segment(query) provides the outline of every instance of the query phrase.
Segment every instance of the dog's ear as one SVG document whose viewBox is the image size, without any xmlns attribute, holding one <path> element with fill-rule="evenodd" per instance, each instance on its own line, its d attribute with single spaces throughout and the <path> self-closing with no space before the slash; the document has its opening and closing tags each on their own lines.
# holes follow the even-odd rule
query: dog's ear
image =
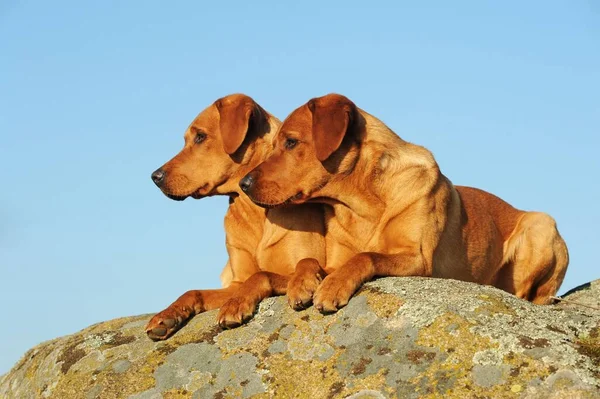
<svg viewBox="0 0 600 399">
<path fill-rule="evenodd" d="M 312 114 L 312 132 L 317 158 L 321 162 L 327 159 L 335 151 L 339 148 L 355 117 L 356 107 L 354 103 L 347 98 L 343 96 L 335 94 L 330 94 L 322 97 L 311 99 L 307 105 Z"/>
<path fill-rule="evenodd" d="M 226 153 L 230 155 L 234 153 L 239 149 L 247 135 L 251 122 L 252 118 L 261 113 L 260 108 L 249 96 L 230 96 L 217 100 L 215 103 L 220 115 L 220 129 L 223 147 Z"/>
</svg>

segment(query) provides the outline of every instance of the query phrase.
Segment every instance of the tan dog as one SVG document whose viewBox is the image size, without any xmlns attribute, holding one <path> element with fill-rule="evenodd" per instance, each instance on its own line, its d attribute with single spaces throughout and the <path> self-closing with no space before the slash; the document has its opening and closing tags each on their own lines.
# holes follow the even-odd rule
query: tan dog
<svg viewBox="0 0 600 399">
<path fill-rule="evenodd" d="M 238 180 L 267 157 L 272 150 L 272 138 L 281 122 L 265 111 L 248 96 L 237 94 L 221 98 L 198 115 L 185 132 L 185 144 L 180 153 L 152 174 L 153 181 L 170 198 L 180 201 L 190 196 L 196 199 L 213 195 L 230 195 L 230 205 L 225 218 L 226 244 L 229 260 L 221 275 L 223 289 L 188 291 L 167 308 L 153 317 L 145 328 L 151 339 L 166 339 L 196 313 L 221 307 L 218 320 L 223 327 L 237 326 L 251 317 L 259 301 L 268 296 L 286 294 L 288 281 L 293 278 L 293 288 L 288 295 L 291 304 L 297 308 L 309 303 L 321 277 L 315 264 L 325 261 L 323 206 L 311 203 L 301 207 L 266 210 L 255 205 L 244 195 L 239 195 Z M 297 263 L 310 255 L 311 259 Z"/>
<path fill-rule="evenodd" d="M 274 154 L 239 183 L 255 203 L 267 207 L 313 201 L 332 205 L 326 208 L 327 276 L 317 290 L 313 299 L 315 306 L 323 311 L 335 311 L 345 304 L 362 283 L 376 276 L 429 276 L 455 279 L 493 285 L 539 305 L 548 303 L 561 284 L 568 264 L 568 252 L 552 218 L 544 213 L 520 211 L 493 195 L 474 188 L 455 186 L 441 173 L 431 153 L 424 148 L 404 141 L 379 120 L 359 108 L 344 96 L 331 94 L 310 101 L 291 113 L 280 128 L 274 140 Z"/>
</svg>

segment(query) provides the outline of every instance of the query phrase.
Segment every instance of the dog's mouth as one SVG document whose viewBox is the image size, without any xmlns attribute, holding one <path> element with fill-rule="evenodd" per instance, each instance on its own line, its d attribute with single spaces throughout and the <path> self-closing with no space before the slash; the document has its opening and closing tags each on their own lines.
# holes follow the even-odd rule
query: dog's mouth
<svg viewBox="0 0 600 399">
<path fill-rule="evenodd" d="M 171 199 L 177 201 L 182 201 L 184 200 L 189 196 L 185 195 L 174 195 L 166 193 L 165 194 L 166 196 Z"/>
<path fill-rule="evenodd" d="M 314 188 L 310 189 L 306 193 L 305 190 L 299 190 L 296 194 L 290 197 L 283 202 L 273 203 L 257 201 L 251 196 L 251 200 L 256 204 L 264 208 L 284 207 L 290 205 L 296 205 L 308 202 L 315 202 L 314 199 L 321 196 L 315 195 L 315 194 L 325 187 L 328 181 L 324 179 L 321 183 Z"/>
<path fill-rule="evenodd" d="M 190 193 L 185 195 L 175 194 L 165 191 L 162 192 L 169 198 L 176 201 L 182 201 L 189 197 L 196 199 L 200 199 L 210 195 L 210 188 L 208 183 Z"/>
<path fill-rule="evenodd" d="M 299 204 L 305 202 L 308 196 L 301 191 L 296 194 L 281 202 L 272 203 L 266 202 L 257 201 L 252 198 L 252 200 L 255 204 L 268 209 L 278 207 L 283 207 L 289 205 Z"/>
<path fill-rule="evenodd" d="M 199 188 L 193 192 L 190 196 L 195 199 L 200 199 L 211 195 L 212 189 L 212 187 L 207 183 Z"/>
</svg>

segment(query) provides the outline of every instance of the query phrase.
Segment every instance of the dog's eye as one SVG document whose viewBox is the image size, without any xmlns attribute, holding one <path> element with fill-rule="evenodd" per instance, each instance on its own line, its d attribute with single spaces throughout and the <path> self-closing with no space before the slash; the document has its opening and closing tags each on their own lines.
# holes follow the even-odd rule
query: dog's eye
<svg viewBox="0 0 600 399">
<path fill-rule="evenodd" d="M 206 134 L 201 132 L 198 132 L 195 137 L 194 140 L 195 143 L 198 144 L 202 142 L 206 139 Z"/>
<path fill-rule="evenodd" d="M 287 138 L 284 144 L 284 146 L 287 150 L 291 150 L 292 149 L 297 145 L 298 141 L 295 139 L 291 138 Z"/>
</svg>

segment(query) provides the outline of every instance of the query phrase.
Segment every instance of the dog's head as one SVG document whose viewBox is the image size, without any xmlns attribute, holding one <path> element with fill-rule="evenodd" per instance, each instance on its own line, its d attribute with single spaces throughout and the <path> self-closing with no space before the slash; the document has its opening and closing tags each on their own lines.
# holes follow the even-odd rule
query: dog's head
<svg viewBox="0 0 600 399">
<path fill-rule="evenodd" d="M 315 98 L 293 111 L 285 120 L 279 129 L 274 139 L 274 149 L 272 155 L 243 178 L 240 182 L 240 186 L 256 204 L 267 207 L 304 202 L 317 196 L 320 189 L 326 186 L 334 175 L 346 173 L 358 156 L 356 151 L 360 115 L 354 103 L 344 96 L 337 94 L 330 94 L 322 97 Z"/>
<path fill-rule="evenodd" d="M 270 130 L 270 123 L 277 121 L 250 98 L 242 94 L 234 94 L 219 99 L 200 113 L 189 126 L 184 135 L 184 148 L 168 162 L 152 173 L 152 180 L 170 199 L 182 200 L 190 196 L 196 199 L 215 194 L 227 194 L 238 190 L 237 183 L 239 179 L 249 169 L 241 170 L 248 163 L 257 149 L 257 143 Z"/>
</svg>

